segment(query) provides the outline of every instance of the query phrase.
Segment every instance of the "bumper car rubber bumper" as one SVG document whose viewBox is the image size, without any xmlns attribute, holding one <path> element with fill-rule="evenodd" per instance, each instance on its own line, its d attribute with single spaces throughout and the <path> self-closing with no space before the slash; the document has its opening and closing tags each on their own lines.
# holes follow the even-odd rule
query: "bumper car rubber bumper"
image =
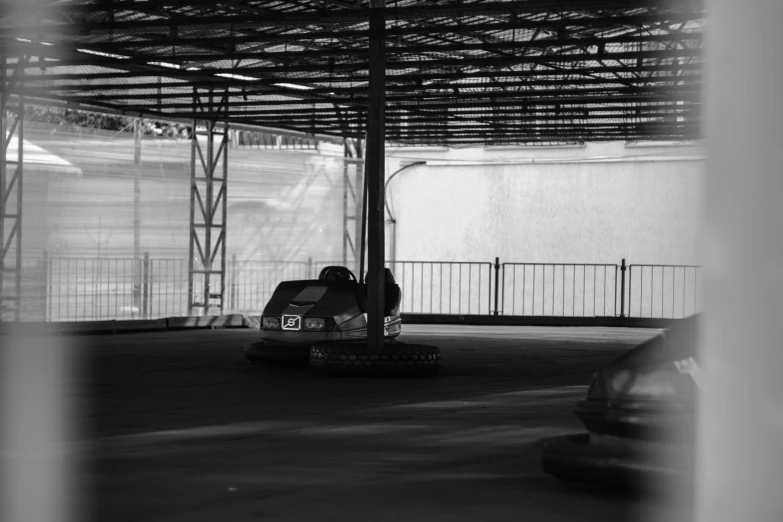
<svg viewBox="0 0 783 522">
<path fill-rule="evenodd" d="M 542 454 L 542 464 L 545 472 L 560 479 L 601 483 L 614 486 L 637 488 L 642 488 L 655 484 L 674 481 L 683 477 L 692 456 L 690 449 L 687 445 L 671 444 L 581 433 L 545 439 Z"/>
</svg>

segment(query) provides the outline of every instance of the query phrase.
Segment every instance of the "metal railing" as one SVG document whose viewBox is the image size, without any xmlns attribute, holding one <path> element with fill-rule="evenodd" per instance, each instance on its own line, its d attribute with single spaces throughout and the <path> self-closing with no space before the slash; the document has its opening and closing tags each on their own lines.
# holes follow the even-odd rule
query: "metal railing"
<svg viewBox="0 0 783 522">
<path fill-rule="evenodd" d="M 581 317 L 602 316 L 616 316 L 618 312 L 618 265 L 613 264 L 541 263 L 503 263 L 502 268 L 502 311 L 504 315 L 555 316 L 577 316 Z"/>
<path fill-rule="evenodd" d="M 681 318 L 699 312 L 698 291 L 699 267 L 694 265 L 642 265 L 571 263 L 502 263 L 496 258 L 494 262 L 420 261 L 386 261 L 402 291 L 401 311 L 405 313 L 547 316 L 575 317 L 616 316 L 656 318 Z M 146 254 L 141 259 L 57 257 L 45 254 L 25 257 L 22 267 L 22 320 L 65 321 L 155 318 L 188 315 L 188 264 L 186 259 L 154 259 Z M 233 255 L 226 266 L 223 313 L 260 314 L 280 281 L 316 278 L 323 266 L 343 264 L 339 261 L 291 261 L 239 260 Z M 356 267 L 349 262 L 347 266 L 356 272 Z M 7 313 L 2 320 L 10 320 Z"/>
<path fill-rule="evenodd" d="M 48 260 L 47 275 L 47 289 L 46 316 L 49 321 L 74 321 L 116 319 L 137 319 L 143 317 L 139 289 L 134 287 L 134 281 L 140 281 L 143 261 L 130 258 L 85 258 L 53 257 Z"/>
<path fill-rule="evenodd" d="M 489 314 L 491 310 L 492 296 L 492 262 L 400 261 L 387 261 L 386 265 L 391 269 L 402 292 L 401 313 L 459 314 Z"/>
<path fill-rule="evenodd" d="M 682 318 L 695 314 L 701 310 L 698 298 L 698 281 L 699 271 L 702 267 L 694 265 L 666 265 L 636 264 L 628 266 L 628 315 L 635 317 L 674 318 Z"/>
</svg>

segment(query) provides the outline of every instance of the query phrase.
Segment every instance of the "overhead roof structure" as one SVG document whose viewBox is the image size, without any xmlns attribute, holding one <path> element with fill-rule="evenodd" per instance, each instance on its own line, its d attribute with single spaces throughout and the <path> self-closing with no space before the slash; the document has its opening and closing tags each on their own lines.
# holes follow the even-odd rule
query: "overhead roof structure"
<svg viewBox="0 0 783 522">
<path fill-rule="evenodd" d="M 700 0 L 530 0 L 498 1 L 389 0 L 386 9 L 386 140 L 395 143 L 458 146 L 613 140 L 682 140 L 698 138 L 701 112 L 702 52 L 705 12 Z M 2 87 L 33 100 L 163 119 L 185 120 L 202 115 L 208 92 L 221 119 L 239 124 L 342 137 L 362 138 L 367 126 L 369 63 L 369 7 L 366 0 L 76 0 L 51 2 L 30 12 L 3 12 L 0 18 L 0 48 L 8 73 L 20 78 L 20 63 L 25 79 Z"/>
</svg>

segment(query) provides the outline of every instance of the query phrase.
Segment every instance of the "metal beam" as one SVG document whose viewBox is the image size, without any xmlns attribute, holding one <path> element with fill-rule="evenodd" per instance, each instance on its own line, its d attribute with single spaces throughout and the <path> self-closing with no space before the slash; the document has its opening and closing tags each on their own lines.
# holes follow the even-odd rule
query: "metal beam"
<svg viewBox="0 0 783 522">
<path fill-rule="evenodd" d="M 652 116 L 676 113 L 700 113 L 700 105 L 695 103 L 680 105 L 676 103 L 659 102 L 642 106 L 617 103 L 612 106 L 600 105 L 580 105 L 576 104 L 572 107 L 562 107 L 559 111 L 548 103 L 535 103 L 527 104 L 523 101 L 517 101 L 513 103 L 495 106 L 494 114 L 524 117 L 529 116 L 535 119 L 545 119 L 559 115 L 590 119 L 620 117 L 631 117 Z M 328 119 L 350 122 L 357 120 L 366 121 L 366 111 L 355 111 L 349 114 L 343 113 L 338 117 L 334 108 L 316 108 L 310 109 L 278 108 L 269 109 L 248 110 L 235 113 L 238 121 L 262 121 L 266 119 L 277 119 L 289 117 L 291 121 L 311 119 L 316 114 L 319 120 Z M 478 117 L 488 114 L 484 105 L 470 106 L 456 103 L 451 116 Z M 388 120 L 398 120 L 411 121 L 412 116 L 409 107 L 403 105 L 386 107 Z M 420 108 L 420 119 L 425 120 L 432 117 L 442 117 L 440 111 L 430 111 L 428 105 Z"/>
<path fill-rule="evenodd" d="M 620 95 L 606 91 L 584 94 L 561 95 L 557 90 L 552 90 L 539 96 L 525 92 L 478 93 L 451 97 L 397 96 L 387 101 L 391 109 L 404 110 L 418 110 L 432 108 L 459 108 L 495 106 L 523 106 L 534 105 L 569 106 L 602 105 L 629 106 L 636 103 L 650 103 L 659 104 L 679 101 L 698 103 L 701 98 L 701 90 L 697 88 L 683 89 L 675 95 L 665 89 L 650 93 L 640 92 Z M 355 101 L 337 100 L 327 103 L 321 102 L 309 103 L 298 100 L 275 100 L 233 101 L 230 118 L 245 114 L 249 114 L 251 110 L 259 111 L 259 107 L 282 108 L 285 112 L 289 110 L 324 111 L 336 113 L 335 103 L 345 105 L 341 110 L 366 110 L 367 99 Z M 200 117 L 199 106 L 188 100 L 185 95 L 173 101 L 160 104 L 157 111 L 146 111 L 150 113 L 155 112 L 163 118 L 167 116 L 173 118 Z M 124 106 L 129 114 L 143 110 L 151 105 L 140 99 L 133 105 L 119 103 L 115 104 L 100 101 L 100 97 L 86 97 L 51 95 L 55 99 L 98 106 L 103 105 L 109 108 Z M 323 107 L 313 107 L 317 103 Z"/>
<path fill-rule="evenodd" d="M 468 43 L 460 41 L 432 44 L 409 44 L 387 48 L 387 54 L 450 53 L 462 51 L 523 50 L 559 47 L 625 44 L 632 48 L 653 42 L 691 41 L 698 47 L 704 36 L 698 32 L 689 32 L 677 35 L 649 33 L 637 34 L 625 34 L 611 37 L 583 36 L 544 38 L 532 40 L 499 40 L 491 42 Z M 99 42 L 87 44 L 79 47 L 90 51 L 122 55 L 137 49 L 160 56 L 160 61 L 172 61 L 176 63 L 204 60 L 211 57 L 201 53 L 191 55 L 187 52 L 202 45 L 213 49 L 218 44 L 225 46 L 226 35 L 219 33 L 214 35 L 191 38 L 172 39 L 167 37 L 114 42 Z M 350 40 L 345 40 L 348 36 L 340 32 L 324 34 L 316 31 L 307 35 L 308 40 L 328 39 L 344 39 L 346 44 L 335 47 L 323 47 L 316 50 L 282 51 L 261 51 L 257 49 L 247 50 L 259 58 L 268 59 L 297 58 L 312 58 L 336 56 L 363 56 L 363 45 L 369 36 L 368 31 L 351 31 Z M 0 49 L 12 54 L 34 53 L 51 58 L 63 59 L 63 52 L 72 57 L 75 49 L 69 50 L 63 44 L 57 48 L 12 40 L 0 40 Z M 270 43 L 263 33 L 243 36 L 235 35 L 230 40 L 235 45 L 262 44 Z M 231 57 L 242 58 L 242 52 L 234 52 Z M 300 40 L 304 39 L 303 35 L 286 35 L 290 39 L 295 36 Z M 273 40 L 283 40 L 282 35 L 274 35 Z M 421 30 L 425 33 L 431 32 L 428 27 Z M 470 23 L 461 27 L 470 29 Z"/>
<path fill-rule="evenodd" d="M 474 57 L 455 57 L 428 59 L 397 59 L 387 62 L 387 69 L 392 70 L 425 69 L 436 67 L 507 67 L 533 64 L 595 62 L 599 60 L 642 60 L 688 58 L 702 56 L 702 49 L 678 48 L 666 50 L 621 51 L 604 53 L 600 55 L 584 52 L 561 53 L 549 55 L 519 55 Z M 51 63 L 72 66 L 87 66 L 104 67 L 126 70 L 132 67 L 139 67 L 151 76 L 165 72 L 167 68 L 151 66 L 154 62 L 195 63 L 209 64 L 216 61 L 215 56 L 201 53 L 197 54 L 173 53 L 171 55 L 151 53 L 131 56 L 121 59 L 82 53 L 67 53 L 63 55 L 47 46 L 44 55 L 62 61 Z M 184 69 L 168 69 L 168 76 L 185 78 L 202 76 L 205 70 L 227 73 L 254 74 L 280 74 L 281 64 L 271 63 L 267 65 L 214 69 L 205 67 L 189 74 Z M 327 60 L 320 62 L 310 61 L 285 65 L 286 72 L 309 72 L 321 68 L 332 70 L 365 70 L 368 64 L 363 60 L 356 59 L 338 62 Z M 264 57 L 264 53 L 250 52 L 231 52 L 231 58 L 237 60 L 272 60 Z M 288 58 L 296 58 L 295 54 Z"/>
<path fill-rule="evenodd" d="M 15 107 L 9 106 L 10 97 L 5 89 L 0 94 L 0 177 L 0 321 L 12 320 L 19 321 L 21 317 L 22 297 L 21 287 L 22 277 L 23 200 L 24 170 L 24 96 L 18 96 Z M 26 56 L 9 76 L 7 69 L 7 57 L 0 54 L 0 85 L 7 88 L 10 84 L 24 84 L 24 64 Z M 7 154 L 9 146 L 15 139 L 17 148 L 17 157 L 15 161 L 8 161 Z M 8 276 L 13 278 L 10 285 Z"/>
<path fill-rule="evenodd" d="M 669 116 L 681 116 L 687 119 L 695 119 L 700 115 L 700 111 L 690 110 L 681 111 L 661 111 L 638 115 L 633 113 L 616 111 L 608 114 L 594 114 L 590 112 L 575 112 L 560 114 L 531 113 L 522 115 L 519 111 L 509 111 L 505 114 L 500 112 L 492 117 L 493 125 L 506 126 L 526 123 L 533 124 L 544 121 L 546 125 L 558 124 L 587 126 L 608 123 L 626 125 L 637 125 L 641 122 L 648 121 L 662 121 Z M 404 114 L 387 114 L 387 123 L 406 123 L 413 126 L 425 125 L 435 123 L 442 123 L 442 118 L 434 114 L 414 118 L 408 117 Z M 339 123 L 346 128 L 353 126 L 362 128 L 367 120 L 359 115 L 349 118 L 342 118 L 327 114 L 323 114 L 318 117 L 327 125 Z M 463 115 L 458 113 L 450 115 L 455 118 L 448 128 L 458 128 L 463 125 L 474 125 L 482 115 L 476 117 L 469 114 Z M 311 121 L 312 116 L 308 115 L 304 116 L 297 115 L 289 117 L 289 123 L 296 124 L 305 124 Z M 254 121 L 261 122 L 267 121 L 273 123 L 285 116 L 280 115 L 269 118 L 257 116 Z M 636 121 L 628 121 L 631 117 Z"/>
<path fill-rule="evenodd" d="M 691 86 L 703 85 L 702 76 L 663 75 L 651 77 L 632 76 L 628 77 L 619 76 L 604 78 L 574 78 L 572 73 L 568 78 L 527 79 L 521 80 L 498 73 L 493 81 L 486 81 L 482 78 L 471 82 L 457 73 L 449 78 L 439 77 L 440 82 L 415 85 L 410 81 L 395 81 L 391 78 L 387 78 L 387 92 L 402 92 L 409 93 L 414 89 L 424 93 L 441 91 L 445 89 L 497 89 L 524 88 L 531 90 L 537 87 L 563 87 L 598 86 L 608 89 L 617 88 L 646 87 L 679 86 L 685 78 Z M 161 87 L 165 97 L 182 96 L 182 92 L 172 94 L 169 89 L 191 89 L 195 86 L 223 88 L 230 84 L 233 90 L 232 94 L 239 97 L 265 95 L 266 91 L 244 87 L 247 82 L 236 80 L 232 85 L 228 82 L 167 82 L 163 83 L 151 82 L 140 82 L 123 84 L 97 83 L 85 84 L 82 77 L 75 83 L 54 83 L 46 76 L 40 75 L 40 78 L 31 79 L 28 75 L 25 95 L 30 96 L 46 95 L 51 93 L 64 94 L 71 92 L 84 94 L 104 91 L 108 94 L 115 93 L 122 87 L 126 93 Z M 355 86 L 347 86 L 313 87 L 309 92 L 318 94 L 345 95 L 364 97 L 366 90 L 365 82 L 345 78 L 342 82 L 355 84 Z M 280 79 L 264 79 L 258 83 L 280 82 Z M 326 78 L 321 78 L 314 81 L 329 82 L 339 82 Z"/>
<path fill-rule="evenodd" d="M 369 107 L 367 125 L 367 147 L 366 170 L 368 193 L 368 290 L 367 294 L 368 332 L 368 348 L 372 351 L 378 351 L 384 342 L 385 258 L 384 184 L 385 178 L 385 117 L 386 37 L 385 33 L 386 19 L 383 11 L 377 8 L 384 6 L 385 0 L 373 0 L 369 16 L 370 22 L 369 71 L 370 78 L 369 91 Z"/>
<path fill-rule="evenodd" d="M 548 2 L 481 2 L 444 6 L 410 6 L 383 9 L 385 16 L 398 24 L 388 29 L 388 37 L 422 31 L 423 27 L 410 26 L 411 22 L 439 19 L 452 22 L 455 17 L 470 17 L 460 22 L 462 26 L 480 30 L 535 29 L 539 27 L 556 31 L 564 27 L 606 27 L 605 17 L 591 15 L 590 11 L 619 11 L 611 17 L 613 24 L 633 26 L 675 22 L 703 17 L 702 1 L 681 1 L 673 9 L 670 0 L 645 1 L 646 11 L 628 14 L 623 11 L 634 10 L 627 0 L 618 0 L 613 3 L 602 0 L 591 3 L 575 1 L 569 5 L 559 0 Z M 78 24 L 45 24 L 8 27 L 9 35 L 15 36 L 35 34 L 82 34 L 99 35 L 113 32 L 149 32 L 154 30 L 169 31 L 175 25 L 180 29 L 207 26 L 214 31 L 274 29 L 282 27 L 315 29 L 319 27 L 338 29 L 345 26 L 356 26 L 366 22 L 366 9 L 332 9 L 300 13 L 228 14 L 209 14 L 201 13 L 178 17 L 176 21 L 160 18 L 96 22 L 80 20 Z M 584 13 L 585 16 L 545 21 L 523 17 L 552 11 L 564 13 Z M 510 15 L 509 21 L 486 23 L 484 18 L 478 18 L 485 23 L 470 24 L 470 20 L 489 13 L 495 16 Z M 75 12 L 81 8 L 92 16 L 98 4 L 70 5 L 68 9 Z M 444 26 L 442 30 L 453 32 L 455 28 Z M 435 32 L 439 29 L 427 27 Z"/>
<path fill-rule="evenodd" d="M 561 69 L 534 69 L 518 70 L 510 69 L 467 71 L 460 69 L 449 71 L 418 71 L 414 74 L 410 73 L 387 75 L 387 84 L 407 83 L 416 85 L 419 81 L 479 78 L 550 78 L 582 76 L 586 74 L 607 74 L 606 81 L 616 81 L 616 74 L 628 74 L 630 79 L 642 72 L 657 73 L 668 70 L 659 64 L 635 65 L 610 65 L 602 66 L 597 63 L 588 67 Z M 41 80 L 46 82 L 65 81 L 76 81 L 91 84 L 99 80 L 146 78 L 156 78 L 159 73 L 165 76 L 165 71 L 162 67 L 154 73 L 147 71 L 125 71 L 121 70 L 78 73 L 57 72 L 58 66 L 51 64 L 45 74 L 41 73 L 37 64 L 29 64 L 26 75 L 29 81 Z M 366 73 L 327 74 L 316 69 L 295 77 L 286 74 L 271 78 L 260 78 L 251 82 L 260 84 L 292 81 L 299 83 L 365 83 L 370 80 Z M 185 79 L 177 85 L 184 87 L 191 87 L 195 85 L 206 87 L 225 88 L 231 86 L 238 88 L 247 87 L 250 83 L 245 80 L 220 77 Z M 679 72 L 699 73 L 703 67 L 700 63 L 691 61 L 679 65 Z M 237 73 L 237 69 L 211 68 L 210 73 L 232 72 Z M 118 87 L 133 87 L 135 84 L 122 84 Z M 156 82 L 151 82 L 150 88 L 158 87 Z M 656 77 L 642 77 L 647 81 Z M 66 71 L 67 67 L 59 66 Z"/>
<path fill-rule="evenodd" d="M 193 119 L 191 137 L 191 166 L 189 257 L 188 308 L 190 314 L 210 315 L 216 309 L 218 314 L 223 312 L 225 294 L 227 190 L 229 137 L 228 122 L 224 123 L 220 134 L 215 132 L 216 122 L 227 113 L 230 100 L 225 94 L 216 100 L 213 92 L 202 94 L 194 88 L 193 97 L 194 104 L 200 108 L 201 116 Z M 216 149 L 215 137 L 220 135 L 222 139 Z M 199 135 L 205 136 L 205 143 L 200 142 Z M 200 126 L 206 128 L 205 132 L 197 131 Z"/>
<path fill-rule="evenodd" d="M 162 122 L 179 123 L 187 125 L 191 125 L 194 117 L 199 118 L 199 114 L 189 113 L 185 116 L 179 116 L 153 111 L 141 106 L 137 107 L 133 110 L 114 107 L 101 104 L 71 102 L 59 99 L 39 97 L 32 98 L 25 96 L 26 103 L 33 105 L 39 105 L 104 114 L 152 118 Z M 272 127 L 257 125 L 250 122 L 240 122 L 232 120 L 230 129 L 252 132 L 266 133 L 286 137 L 310 139 L 332 143 L 342 143 L 345 138 L 320 132 L 314 133 L 291 128 L 287 126 Z M 14 93 L 9 99 L 13 102 L 18 102 L 20 96 Z"/>
<path fill-rule="evenodd" d="M 478 87 L 470 84 L 454 84 L 447 89 L 442 87 L 438 90 L 422 89 L 418 92 L 392 95 L 386 98 L 389 103 L 417 100 L 423 102 L 434 100 L 451 99 L 458 100 L 509 98 L 535 99 L 541 97 L 564 96 L 585 96 L 608 95 L 616 96 L 635 95 L 655 95 L 666 94 L 671 99 L 677 99 L 678 95 L 686 95 L 701 94 L 701 82 L 691 82 L 687 85 L 660 85 L 620 86 L 607 81 L 607 85 L 573 88 L 558 87 L 537 89 L 521 84 L 526 89 L 508 90 L 487 90 L 475 92 Z M 116 88 L 107 93 L 94 92 L 88 95 L 69 95 L 69 99 L 77 101 L 83 100 L 88 102 L 92 100 L 110 101 L 117 100 L 158 100 L 160 107 L 171 107 L 183 104 L 162 103 L 162 100 L 185 100 L 188 95 L 183 92 L 167 92 L 155 93 L 145 92 L 135 93 L 131 91 L 116 93 Z M 359 94 L 359 89 L 346 92 L 351 96 L 331 96 L 332 103 L 359 106 L 367 104 L 366 96 Z M 263 99 L 236 103 L 240 107 L 261 105 L 304 104 L 299 100 L 287 100 L 269 101 Z M 240 99 L 249 96 L 265 96 L 266 93 L 229 92 L 231 97 Z M 461 88 L 470 92 L 458 93 Z M 325 103 L 319 100 L 315 103 Z"/>
</svg>

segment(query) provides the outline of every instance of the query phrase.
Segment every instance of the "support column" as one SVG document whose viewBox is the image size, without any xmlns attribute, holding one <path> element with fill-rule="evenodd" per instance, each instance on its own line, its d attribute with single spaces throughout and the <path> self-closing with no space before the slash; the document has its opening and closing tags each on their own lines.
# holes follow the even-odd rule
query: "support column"
<svg viewBox="0 0 783 522">
<path fill-rule="evenodd" d="M 384 205 L 385 127 L 385 79 L 386 74 L 385 51 L 385 14 L 382 9 L 385 5 L 385 0 L 371 0 L 370 18 L 369 73 L 369 107 L 368 111 L 366 169 L 368 193 L 368 296 L 367 301 L 368 323 L 368 348 L 372 351 L 379 349 L 384 343 L 384 282 L 385 254 Z"/>
<path fill-rule="evenodd" d="M 0 61 L 0 133 L 2 147 L 0 156 L 0 320 L 8 320 L 19 321 L 21 316 L 22 242 L 23 190 L 23 173 L 24 97 L 19 93 L 16 106 L 9 106 L 11 92 L 18 89 L 23 83 L 24 66 L 27 61 L 27 57 L 20 57 L 15 65 L 9 65 L 6 56 L 1 56 Z M 7 153 L 9 146 L 16 139 L 17 155 L 15 160 L 8 160 Z M 9 75 L 7 69 L 14 66 L 13 72 Z"/>
<path fill-rule="evenodd" d="M 216 131 L 215 122 L 228 114 L 228 92 L 216 103 L 212 92 L 202 95 L 195 89 L 193 97 L 195 112 L 203 114 L 203 118 L 195 117 L 191 134 L 191 183 L 188 302 L 189 314 L 207 315 L 222 313 L 224 307 L 226 259 L 227 187 L 228 163 L 228 121 L 221 131 Z M 205 137 L 206 151 L 199 139 L 199 135 Z M 216 136 L 222 136 L 219 146 L 215 148 Z"/>
</svg>

